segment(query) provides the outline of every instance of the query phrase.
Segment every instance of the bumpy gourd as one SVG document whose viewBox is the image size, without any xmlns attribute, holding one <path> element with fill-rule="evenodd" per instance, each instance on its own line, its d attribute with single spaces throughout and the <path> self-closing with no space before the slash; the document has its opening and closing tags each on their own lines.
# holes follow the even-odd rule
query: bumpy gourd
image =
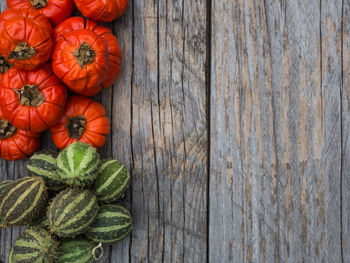
<svg viewBox="0 0 350 263">
<path fill-rule="evenodd" d="M 28 229 L 18 238 L 13 247 L 10 256 L 9 262 L 23 263 L 34 262 L 39 262 L 52 263 L 56 262 L 59 252 L 59 243 L 54 236 L 50 234 L 47 230 L 39 227 L 34 227 Z"/>
<path fill-rule="evenodd" d="M 76 186 L 83 186 L 91 184 L 95 180 L 99 162 L 99 155 L 94 147 L 93 147 L 88 144 L 80 142 L 76 142 L 68 146 L 65 150 L 61 151 L 57 159 L 57 172 L 60 177 L 61 181 L 69 185 Z"/>
<path fill-rule="evenodd" d="M 98 204 L 96 196 L 91 192 L 87 190 L 75 189 L 66 189 L 57 195 L 52 201 L 48 209 L 48 221 L 50 230 L 61 237 L 74 237 L 85 232 L 90 226 L 96 217 L 98 210 Z"/>
<path fill-rule="evenodd" d="M 65 186 L 61 181 L 59 175 L 57 174 L 57 170 L 56 159 L 59 153 L 52 151 L 48 151 L 44 150 L 36 153 L 32 156 L 30 158 L 27 163 L 27 171 L 29 176 L 39 176 L 43 178 L 47 187 L 51 190 L 57 191 L 64 188 Z"/>
<path fill-rule="evenodd" d="M 4 180 L 6 181 L 1 181 L 0 184 L 0 197 L 2 193 L 5 192 L 5 191 L 7 188 L 8 187 L 14 183 L 14 181 L 10 180 Z"/>
<path fill-rule="evenodd" d="M 57 263 L 91 263 L 95 262 L 93 251 L 97 244 L 91 241 L 86 240 L 81 238 L 76 238 L 78 239 L 70 239 L 64 240 L 61 242 L 60 251 L 61 252 L 59 258 L 58 257 Z"/>
<path fill-rule="evenodd" d="M 128 171 L 125 166 L 116 160 L 105 160 L 102 161 L 97 173 L 97 177 L 96 181 L 94 185 L 94 191 L 98 197 L 99 201 L 108 202 L 112 202 L 117 200 L 123 196 L 129 185 L 130 175 Z"/>
<path fill-rule="evenodd" d="M 119 205 L 106 205 L 101 207 L 100 208 L 96 219 L 86 234 L 87 237 L 93 241 L 102 243 L 109 244 L 120 241 L 126 237 L 131 232 L 132 228 L 132 218 L 128 210 Z"/>
<path fill-rule="evenodd" d="M 46 207 L 47 203 L 48 194 L 43 179 L 39 177 L 26 177 L 16 181 L 8 187 L 6 189 L 1 196 L 0 205 L 0 217 L 4 226 L 17 225 L 24 225 L 30 223 L 35 220 L 42 215 Z"/>
</svg>

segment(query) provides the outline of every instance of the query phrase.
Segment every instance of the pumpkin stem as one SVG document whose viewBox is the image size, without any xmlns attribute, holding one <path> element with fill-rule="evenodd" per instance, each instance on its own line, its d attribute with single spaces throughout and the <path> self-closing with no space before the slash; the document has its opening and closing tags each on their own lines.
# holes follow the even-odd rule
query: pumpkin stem
<svg viewBox="0 0 350 263">
<path fill-rule="evenodd" d="M 86 129 L 86 120 L 84 116 L 83 115 L 79 115 L 69 119 L 68 123 L 66 126 L 68 130 L 69 137 L 72 138 L 79 140 L 85 131 Z"/>
<path fill-rule="evenodd" d="M 45 7 L 46 7 L 48 0 L 30 0 L 30 2 L 34 8 L 39 9 Z"/>
<path fill-rule="evenodd" d="M 6 73 L 7 70 L 10 69 L 13 65 L 8 62 L 5 57 L 1 56 L 0 57 L 0 74 L 2 74 Z"/>
<path fill-rule="evenodd" d="M 21 42 L 23 43 L 18 44 L 14 50 L 9 54 L 8 58 L 10 59 L 23 60 L 28 59 L 35 55 L 35 51 L 34 47 L 28 46 L 29 45 L 25 42 Z"/>
<path fill-rule="evenodd" d="M 1 120 L 0 121 L 0 139 L 6 139 L 11 137 L 15 134 L 17 130 L 14 125 L 13 125 L 6 120 L 7 119 L 3 119 Z"/>
<path fill-rule="evenodd" d="M 28 85 L 24 85 L 21 89 L 13 90 L 18 94 L 20 102 L 21 105 L 38 107 L 39 106 L 45 101 L 45 97 L 44 96 L 40 91 L 37 85 L 32 85 L 26 84 Z"/>
<path fill-rule="evenodd" d="M 84 68 L 85 65 L 91 64 L 94 60 L 95 55 L 95 51 L 90 48 L 90 45 L 83 42 L 79 47 L 73 54 L 76 58 L 78 63 L 81 68 Z"/>
<path fill-rule="evenodd" d="M 104 251 L 102 245 L 101 241 L 94 249 L 93 247 L 92 254 L 95 261 L 96 261 L 100 260 L 103 256 Z"/>
</svg>

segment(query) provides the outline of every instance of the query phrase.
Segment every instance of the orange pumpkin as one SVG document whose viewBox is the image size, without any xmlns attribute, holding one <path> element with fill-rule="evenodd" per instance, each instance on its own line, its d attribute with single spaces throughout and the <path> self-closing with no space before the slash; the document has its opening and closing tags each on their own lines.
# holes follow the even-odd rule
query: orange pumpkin
<svg viewBox="0 0 350 263">
<path fill-rule="evenodd" d="M 93 96 L 102 90 L 102 83 L 106 80 L 107 76 L 109 62 L 108 57 L 107 44 L 104 38 L 99 36 L 91 30 L 81 29 L 66 33 L 63 38 L 58 41 L 54 49 L 52 60 L 52 66 L 55 73 L 73 92 L 87 96 Z"/>
<path fill-rule="evenodd" d="M 115 19 L 119 18 L 125 11 L 128 5 L 128 0 L 74 0 L 77 7 L 82 13 L 86 17 L 90 18 L 94 20 L 106 22 L 110 22 Z"/>
<path fill-rule="evenodd" d="M 14 68 L 9 69 L 2 77 L 0 84 L 0 103 L 4 115 L 15 127 L 36 132 L 40 132 L 55 125 L 63 113 L 67 96 L 67 91 L 65 87 L 57 78 L 53 73 L 49 65 L 44 66 L 32 71 L 27 71 Z"/>
<path fill-rule="evenodd" d="M 40 146 L 40 134 L 33 132 L 15 128 L 16 127 L 6 120 L 0 108 L 0 156 L 2 159 L 11 160 L 9 161 L 24 159 L 28 156 L 33 154 Z"/>
<path fill-rule="evenodd" d="M 97 148 L 102 147 L 106 141 L 106 135 L 109 134 L 110 124 L 103 106 L 87 97 L 79 96 L 71 96 L 68 100 L 64 113 L 57 125 L 50 129 L 53 140 L 57 148 L 62 149 L 66 148 L 70 144 L 79 141 L 89 144 Z"/>
<path fill-rule="evenodd" d="M 99 36 L 103 37 L 106 40 L 108 48 L 109 65 L 108 69 L 107 78 L 102 84 L 102 88 L 106 88 L 112 85 L 115 81 L 121 70 L 122 51 L 121 50 L 117 39 L 109 28 L 99 25 L 95 21 L 87 19 L 80 17 L 72 17 L 67 19 L 54 28 L 53 41 L 56 42 L 64 38 L 63 35 L 76 30 L 83 29 L 91 30 Z"/>
<path fill-rule="evenodd" d="M 7 59 L 12 64 L 16 67 L 21 69 L 30 70 L 37 68 L 49 59 L 52 51 L 53 44 L 51 36 L 52 30 L 50 23 L 44 16 L 34 9 L 11 9 L 11 8 L 4 11 L 0 16 L 0 55 Z"/>
<path fill-rule="evenodd" d="M 29 9 L 34 8 L 50 20 L 50 21 L 54 26 L 61 22 L 65 19 L 70 16 L 73 11 L 74 5 L 73 0 L 7 0 L 6 3 L 9 8 L 24 8 Z"/>
</svg>

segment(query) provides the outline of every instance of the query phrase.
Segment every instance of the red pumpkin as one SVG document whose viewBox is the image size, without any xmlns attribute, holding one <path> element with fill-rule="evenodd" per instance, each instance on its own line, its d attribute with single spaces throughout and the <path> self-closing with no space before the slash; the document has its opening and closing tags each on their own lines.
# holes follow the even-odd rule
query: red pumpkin
<svg viewBox="0 0 350 263">
<path fill-rule="evenodd" d="M 36 132 L 40 132 L 55 125 L 63 113 L 67 97 L 67 91 L 65 87 L 57 78 L 53 73 L 49 65 L 47 65 L 32 71 L 27 71 L 14 68 L 9 69 L 3 76 L 0 83 L 0 102 L 4 115 L 15 127 L 26 130 L 30 130 Z"/>
<path fill-rule="evenodd" d="M 0 16 L 0 55 L 4 57 L 12 64 L 16 67 L 21 69 L 30 70 L 37 68 L 49 59 L 52 51 L 53 44 L 51 36 L 52 30 L 50 23 L 42 14 L 33 9 L 6 9 Z"/>
<path fill-rule="evenodd" d="M 90 144 L 94 147 L 98 148 L 104 145 L 106 141 L 106 135 L 109 134 L 110 124 L 103 106 L 87 97 L 79 96 L 71 96 L 68 100 L 65 111 L 57 125 L 50 129 L 53 140 L 57 148 L 62 149 L 75 142 L 79 141 Z"/>
<path fill-rule="evenodd" d="M 107 44 L 104 38 L 99 36 L 91 30 L 81 29 L 66 33 L 63 38 L 58 41 L 55 47 L 52 58 L 52 65 L 55 73 L 72 91 L 81 95 L 92 96 L 100 92 L 102 88 L 102 83 L 107 79 L 108 67 L 109 63 L 108 58 Z"/>
<path fill-rule="evenodd" d="M 5 23 L 10 20 L 14 18 L 21 17 L 27 19 L 33 20 L 43 28 L 49 30 L 50 34 L 52 33 L 52 29 L 51 25 L 46 17 L 42 15 L 37 11 L 32 9 L 22 8 L 9 8 L 5 10 L 0 14 L 0 31 L 3 31 Z"/>
<path fill-rule="evenodd" d="M 74 8 L 74 4 L 73 0 L 6 0 L 7 6 L 10 8 L 17 8 L 35 9 L 48 18 L 53 25 L 57 25 L 65 19 L 70 16 Z"/>
<path fill-rule="evenodd" d="M 74 0 L 77 7 L 82 13 L 86 17 L 90 18 L 94 20 L 106 22 L 110 22 L 115 19 L 119 18 L 126 10 L 128 4 L 128 0 L 97 0 L 93 1 L 89 0 Z"/>
<path fill-rule="evenodd" d="M 76 30 L 83 29 L 91 30 L 99 36 L 103 37 L 106 41 L 108 50 L 109 64 L 107 78 L 102 84 L 102 88 L 106 88 L 113 85 L 117 77 L 120 74 L 121 68 L 122 53 L 117 39 L 109 28 L 99 25 L 95 21 L 87 19 L 80 17 L 72 17 L 67 19 L 54 28 L 53 41 L 57 42 L 62 39 L 63 39 L 63 35 Z"/>
<path fill-rule="evenodd" d="M 39 148 L 40 144 L 40 134 L 33 132 L 15 128 L 11 123 L 6 120 L 4 116 L 2 111 L 0 109 L 0 158 L 12 161 L 17 160 L 23 159 L 32 154 Z"/>
</svg>

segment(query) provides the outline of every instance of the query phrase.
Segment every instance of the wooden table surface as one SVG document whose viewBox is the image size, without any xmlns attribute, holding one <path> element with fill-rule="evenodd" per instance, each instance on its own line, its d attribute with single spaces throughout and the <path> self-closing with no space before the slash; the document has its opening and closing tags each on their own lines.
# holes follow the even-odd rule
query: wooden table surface
<svg viewBox="0 0 350 263">
<path fill-rule="evenodd" d="M 106 249 L 105 262 L 350 262 L 350 0 L 133 0 L 126 14 L 111 25 L 120 42 L 124 55 L 123 70 L 115 85 L 96 97 L 106 108 L 112 124 L 111 134 L 101 152 L 103 157 L 119 158 L 132 171 L 132 185 L 123 204 L 131 210 L 135 223 L 132 235 L 122 242 Z M 0 259 L 7 263 L 9 249 L 22 229 L 14 228 L 1 230 Z M 0 161 L 2 179 L 17 178 L 25 175 L 25 162 L 12 162 Z M 54 147 L 47 132 L 42 139 L 43 147 Z M 5 9 L 5 0 L 1 0 L 1 9 Z"/>
</svg>

